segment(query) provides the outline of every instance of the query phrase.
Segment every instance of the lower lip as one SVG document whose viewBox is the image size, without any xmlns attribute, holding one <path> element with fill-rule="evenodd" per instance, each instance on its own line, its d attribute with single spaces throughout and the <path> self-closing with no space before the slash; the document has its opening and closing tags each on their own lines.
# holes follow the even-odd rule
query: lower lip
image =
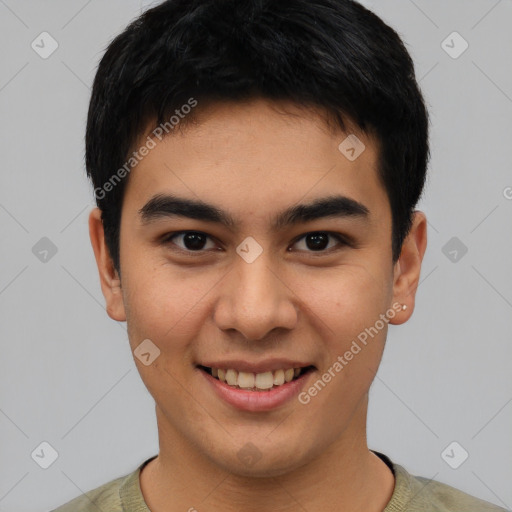
<svg viewBox="0 0 512 512">
<path fill-rule="evenodd" d="M 298 395 L 313 371 L 309 371 L 301 375 L 296 379 L 282 385 L 273 388 L 269 391 L 251 391 L 235 388 L 215 378 L 205 371 L 197 367 L 197 371 L 203 375 L 206 380 L 213 388 L 219 397 L 231 405 L 241 410 L 253 412 L 258 412 L 269 411 L 282 405 Z"/>
</svg>

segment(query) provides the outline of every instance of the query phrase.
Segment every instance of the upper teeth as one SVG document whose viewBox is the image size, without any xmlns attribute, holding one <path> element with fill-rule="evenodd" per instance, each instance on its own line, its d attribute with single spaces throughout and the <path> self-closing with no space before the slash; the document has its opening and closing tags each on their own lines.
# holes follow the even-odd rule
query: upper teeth
<svg viewBox="0 0 512 512">
<path fill-rule="evenodd" d="M 298 376 L 301 370 L 300 368 L 279 369 L 273 372 L 270 371 L 262 373 L 252 373 L 239 371 L 232 369 L 222 369 L 212 368 L 212 375 L 231 386 L 237 386 L 243 389 L 251 389 L 255 388 L 263 390 L 269 390 L 274 386 L 278 386 L 282 385 L 286 382 L 290 382 L 293 378 Z"/>
</svg>

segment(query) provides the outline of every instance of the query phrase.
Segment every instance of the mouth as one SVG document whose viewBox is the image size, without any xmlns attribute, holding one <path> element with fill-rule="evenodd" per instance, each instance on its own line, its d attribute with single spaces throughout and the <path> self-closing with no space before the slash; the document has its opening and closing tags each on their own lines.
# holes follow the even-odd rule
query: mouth
<svg viewBox="0 0 512 512">
<path fill-rule="evenodd" d="M 219 368 L 197 365 L 198 368 L 215 379 L 234 389 L 249 391 L 260 392 L 265 391 L 269 392 L 287 384 L 300 378 L 306 374 L 316 370 L 313 365 L 291 368 L 283 368 L 271 371 L 257 373 L 241 371 L 231 368 Z"/>
</svg>

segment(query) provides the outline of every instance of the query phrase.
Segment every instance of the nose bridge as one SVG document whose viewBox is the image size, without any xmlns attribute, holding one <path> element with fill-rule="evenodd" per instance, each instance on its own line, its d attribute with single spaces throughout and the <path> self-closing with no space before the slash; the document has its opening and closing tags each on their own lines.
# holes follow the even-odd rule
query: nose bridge
<svg viewBox="0 0 512 512">
<path fill-rule="evenodd" d="M 252 306 L 259 305 L 259 311 L 269 310 L 276 306 L 276 302 L 280 299 L 276 296 L 281 294 L 275 273 L 271 271 L 271 263 L 267 257 L 259 255 L 258 259 L 251 263 L 243 261 L 239 262 L 236 269 L 235 275 L 239 285 L 234 287 L 237 291 L 237 302 L 242 305 Z"/>
<path fill-rule="evenodd" d="M 258 340 L 274 329 L 280 327 L 290 329 L 295 326 L 297 319 L 297 312 L 292 300 L 291 293 L 279 278 L 279 272 L 268 251 L 261 251 L 255 258 L 254 247 L 249 246 L 248 252 L 244 255 L 250 254 L 251 258 L 245 258 L 243 254 L 234 261 L 235 268 L 226 277 L 219 303 L 216 312 L 216 322 L 220 329 L 235 329 L 249 339 Z M 248 248 L 241 244 L 237 251 Z"/>
</svg>

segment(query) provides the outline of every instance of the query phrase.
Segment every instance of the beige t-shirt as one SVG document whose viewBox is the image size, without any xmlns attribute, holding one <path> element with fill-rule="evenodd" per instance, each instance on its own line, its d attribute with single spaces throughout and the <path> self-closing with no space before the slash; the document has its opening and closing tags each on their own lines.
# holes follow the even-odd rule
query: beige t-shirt
<svg viewBox="0 0 512 512">
<path fill-rule="evenodd" d="M 385 454 L 371 450 L 388 465 L 395 475 L 395 487 L 391 498 L 383 512 L 507 512 L 505 509 L 474 497 L 445 484 L 425 478 L 411 475 L 401 466 L 391 461 Z M 133 472 L 127 475 L 120 477 L 76 498 L 51 512 L 150 512 L 141 491 L 139 477 L 141 469 L 150 461 L 156 457 L 156 455 L 145 461 Z"/>
</svg>

